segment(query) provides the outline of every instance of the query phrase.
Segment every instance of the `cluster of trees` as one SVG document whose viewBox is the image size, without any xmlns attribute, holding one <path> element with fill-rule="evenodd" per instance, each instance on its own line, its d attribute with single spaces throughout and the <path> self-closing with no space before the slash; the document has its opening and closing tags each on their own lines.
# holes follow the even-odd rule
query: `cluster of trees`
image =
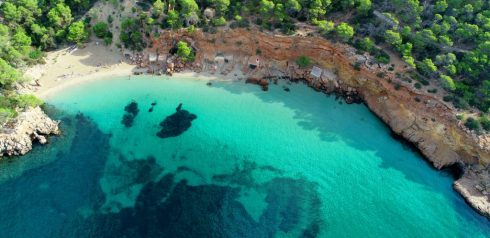
<svg viewBox="0 0 490 238">
<path fill-rule="evenodd" d="M 284 33 L 289 34 L 295 31 L 295 22 L 300 21 L 307 21 L 316 25 L 324 34 L 336 35 L 340 39 L 344 41 L 349 41 L 354 35 L 355 31 L 353 27 L 347 23 L 343 22 L 336 24 L 327 20 L 326 13 L 330 11 L 349 9 L 354 9 L 360 14 L 368 14 L 372 4 L 370 0 L 277 0 L 253 0 L 249 1 L 229 0 L 154 0 L 150 10 L 141 9 L 137 18 L 132 20 L 140 24 L 140 32 L 143 36 L 148 35 L 159 26 L 163 28 L 174 29 L 185 27 L 192 29 L 195 27 L 200 27 L 207 31 L 213 31 L 214 27 L 223 26 L 230 23 L 230 27 L 247 27 L 252 19 L 255 24 L 259 25 L 264 29 L 270 30 L 279 29 Z M 123 43 L 129 42 L 128 37 L 125 37 Z"/>
<path fill-rule="evenodd" d="M 91 3 L 90 0 L 64 1 L 58 1 L 48 0 L 44 1 L 32 0 L 6 0 L 0 3 L 0 119 L 2 123 L 11 118 L 16 116 L 18 110 L 31 106 L 41 105 L 43 102 L 31 95 L 19 95 L 15 93 L 14 87 L 15 83 L 23 80 L 22 74 L 20 73 L 19 69 L 31 64 L 37 63 L 41 60 L 43 55 L 42 51 L 49 49 L 56 48 L 59 43 L 68 42 L 73 42 L 78 43 L 86 39 L 88 35 L 85 22 L 79 21 L 74 21 L 75 17 L 88 9 Z"/>
<path fill-rule="evenodd" d="M 480 0 L 435 0 L 422 2 L 415 0 L 377 1 L 372 7 L 373 11 L 369 13 L 357 24 L 359 33 L 373 38 L 379 42 L 385 42 L 401 55 L 403 59 L 423 76 L 441 84 L 450 92 L 450 97 L 445 97 L 453 102 L 455 106 L 462 108 L 473 106 L 484 112 L 488 112 L 490 107 L 490 37 L 490 5 L 488 1 Z"/>
<path fill-rule="evenodd" d="M 151 6 L 145 9 L 132 8 L 137 17 L 122 20 L 119 39 L 126 48 L 139 51 L 147 47 L 145 38 L 158 33 L 158 28 L 175 29 L 186 27 L 190 32 L 197 27 L 212 32 L 217 26 L 246 27 L 253 23 L 267 30 L 280 29 L 284 34 L 294 33 L 296 22 L 306 22 L 316 26 L 320 34 L 353 44 L 359 50 L 371 53 L 381 63 L 389 63 L 389 56 L 376 46 L 381 44 L 390 45 L 412 67 L 418 71 L 416 86 L 426 85 L 427 78 L 441 83 L 451 94 L 444 98 L 451 101 L 458 107 L 474 106 L 484 112 L 488 112 L 490 104 L 490 3 L 484 0 L 431 0 L 422 2 L 418 0 L 398 0 L 386 1 L 354 0 L 151 0 Z M 37 61 L 42 57 L 42 50 L 54 48 L 60 43 L 66 42 L 81 43 L 89 36 L 88 24 L 90 19 L 76 21 L 78 16 L 88 10 L 93 0 L 5 0 L 0 6 L 0 67 L 7 68 L 6 72 Z M 107 23 L 99 22 L 93 26 L 93 32 L 107 44 L 112 43 L 112 34 L 108 29 Z M 2 86 L 16 81 L 20 74 L 6 73 L 7 77 L 0 79 Z"/>
<path fill-rule="evenodd" d="M 150 35 L 153 29 L 160 27 L 174 29 L 185 27 L 191 30 L 195 27 L 201 27 L 207 31 L 213 31 L 214 27 L 230 23 L 230 27 L 247 27 L 251 21 L 264 29 L 271 30 L 278 29 L 287 34 L 295 31 L 295 22 L 308 22 L 316 26 L 320 34 L 354 44 L 359 49 L 372 53 L 380 63 L 389 63 L 389 56 L 374 45 L 384 42 L 393 47 L 409 65 L 418 70 L 420 75 L 441 83 L 452 95 L 452 101 L 459 107 L 474 106 L 486 112 L 490 106 L 490 82 L 486 77 L 490 68 L 490 3 L 482 0 L 433 0 L 422 3 L 417 0 L 370 1 L 372 0 L 252 0 L 248 1 L 230 0 L 154 0 L 150 13 L 143 13 L 124 29 L 130 29 L 134 25 L 138 26 L 139 32 L 131 31 L 122 35 L 124 44 L 134 49 L 141 49 L 134 40 L 139 40 L 146 35 Z M 339 16 L 352 16 L 340 18 L 348 22 L 338 22 Z"/>
<path fill-rule="evenodd" d="M 107 23 L 103 22 L 99 22 L 95 24 L 94 24 L 92 28 L 94 32 L 97 37 L 103 39 L 105 45 L 109 45 L 112 44 L 112 40 L 113 36 L 112 32 L 109 30 L 109 26 Z"/>
<path fill-rule="evenodd" d="M 148 36 L 158 28 L 177 29 L 185 27 L 189 30 L 199 27 L 212 32 L 215 27 L 229 24 L 230 27 L 247 27 L 252 22 L 264 29 L 271 30 L 278 29 L 287 34 L 295 32 L 295 22 L 307 22 L 316 26 L 320 34 L 353 44 L 357 49 L 371 53 L 381 63 L 389 63 L 390 57 L 378 45 L 384 44 L 392 47 L 394 51 L 398 52 L 405 62 L 418 71 L 415 78 L 417 88 L 428 84 L 429 80 L 439 83 L 446 88 L 450 95 L 444 98 L 463 108 L 473 106 L 487 113 L 490 107 L 490 69 L 490 5 L 488 1 L 480 0 L 431 0 L 423 2 L 416 0 L 375 1 L 367 0 L 252 0 L 248 1 L 230 0 L 154 0 L 150 13 L 141 11 L 138 18 L 124 21 L 122 27 L 121 41 L 129 48 L 137 50 L 145 47 L 142 38 Z M 302 57 L 299 63 L 306 63 Z"/>
</svg>

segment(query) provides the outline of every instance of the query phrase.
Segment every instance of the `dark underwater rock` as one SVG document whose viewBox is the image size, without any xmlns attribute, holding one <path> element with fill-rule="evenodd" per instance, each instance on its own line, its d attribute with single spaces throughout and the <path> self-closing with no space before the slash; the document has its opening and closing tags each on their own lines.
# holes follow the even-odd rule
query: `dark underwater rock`
<svg viewBox="0 0 490 238">
<path fill-rule="evenodd" d="M 133 123 L 135 118 L 139 112 L 138 105 L 135 101 L 133 101 L 126 105 L 124 109 L 126 113 L 123 116 L 121 123 L 126 127 L 131 127 Z"/>
<path fill-rule="evenodd" d="M 190 128 L 192 121 L 198 117 L 191 113 L 186 110 L 182 110 L 182 102 L 176 109 L 175 113 L 165 118 L 166 119 L 159 124 L 162 128 L 157 134 L 158 137 L 162 138 L 175 137 L 181 134 Z"/>
<path fill-rule="evenodd" d="M 130 102 L 125 108 L 125 111 L 128 113 L 132 114 L 137 115 L 139 111 L 138 106 L 138 104 L 134 101 Z"/>
<path fill-rule="evenodd" d="M 268 91 L 269 81 L 267 79 L 261 78 L 255 78 L 249 77 L 251 78 L 247 78 L 246 83 L 255 84 L 261 86 L 262 90 L 264 91 Z"/>
</svg>

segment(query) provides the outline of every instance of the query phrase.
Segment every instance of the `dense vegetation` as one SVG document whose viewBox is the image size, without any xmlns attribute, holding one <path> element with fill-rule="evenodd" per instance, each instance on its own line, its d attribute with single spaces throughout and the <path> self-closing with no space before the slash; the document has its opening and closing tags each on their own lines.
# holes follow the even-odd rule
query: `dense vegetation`
<svg viewBox="0 0 490 238">
<path fill-rule="evenodd" d="M 438 84 L 447 89 L 448 93 L 444 99 L 463 109 L 474 107 L 485 113 L 489 113 L 490 103 L 490 5 L 487 0 L 389 0 L 215 0 L 140 0 L 131 10 L 132 16 L 127 16 L 121 22 L 118 46 L 141 52 L 147 45 L 147 38 L 158 35 L 159 29 L 174 29 L 185 28 L 189 31 L 199 28 L 212 33 L 220 26 L 237 27 L 249 27 L 252 23 L 264 30 L 277 30 L 287 34 L 295 33 L 297 23 L 304 22 L 316 26 L 318 33 L 330 39 L 344 42 L 354 45 L 359 51 L 371 53 L 379 63 L 387 64 L 391 61 L 385 50 L 395 51 L 410 67 L 406 75 L 397 75 L 399 79 L 413 83 L 414 87 L 421 89 L 430 84 Z M 112 43 L 112 33 L 108 30 L 116 12 L 109 15 L 107 22 L 101 21 L 93 26 L 92 31 L 88 30 L 90 17 L 78 20 L 80 15 L 89 9 L 92 0 L 5 0 L 0 9 L 1 16 L 0 35 L 0 68 L 5 69 L 0 84 L 5 90 L 22 77 L 14 69 L 37 62 L 42 58 L 42 50 L 51 49 L 64 42 L 80 43 L 86 40 L 91 31 L 108 45 Z M 474 119 L 482 129 L 488 128 L 487 116 L 483 114 Z M 181 43 L 181 58 L 192 59 L 192 52 L 186 57 L 188 50 Z M 303 57 L 297 61 L 303 65 L 308 64 Z M 435 94 L 438 91 L 434 88 L 426 90 Z M 124 11 L 124 7 L 120 6 L 115 8 Z M 119 1 L 111 1 L 116 7 Z M 470 120 L 469 125 L 475 124 Z"/>
<path fill-rule="evenodd" d="M 0 102 L 0 123 L 3 123 L 16 116 L 18 111 L 30 106 L 42 105 L 42 101 L 31 95 L 18 95 L 15 91 L 14 84 L 23 80 L 22 75 L 19 70 L 29 65 L 38 63 L 42 60 L 43 50 L 56 48 L 59 43 L 68 42 L 80 43 L 88 37 L 85 22 L 79 21 L 73 21 L 77 16 L 87 10 L 90 6 L 90 1 L 86 0 L 78 1 L 49 1 L 27 0 L 5 0 L 0 7 L 0 87 L 1 91 Z"/>
<path fill-rule="evenodd" d="M 372 54 L 379 63 L 389 63 L 390 59 L 384 50 L 394 50 L 412 69 L 400 79 L 414 83 L 414 87 L 422 89 L 424 85 L 438 84 L 446 88 L 449 94 L 444 99 L 465 110 L 471 105 L 486 113 L 490 110 L 490 79 L 488 75 L 490 70 L 490 6 L 487 0 L 431 0 L 427 1 L 409 0 L 376 1 L 366 0 L 251 0 L 247 1 L 221 0 L 171 0 L 167 1 L 157 0 L 152 2 L 151 10 L 143 11 L 139 10 L 139 18 L 136 24 L 142 31 L 140 36 L 121 38 L 125 45 L 133 49 L 142 49 L 133 43 L 140 41 L 142 35 L 158 34 L 157 27 L 172 29 L 186 28 L 191 31 L 196 27 L 200 27 L 209 32 L 215 32 L 215 27 L 227 25 L 232 28 L 239 27 L 247 27 L 251 24 L 259 25 L 263 30 L 279 30 L 286 34 L 294 33 L 297 22 L 306 22 L 316 26 L 320 34 L 328 38 L 352 44 L 358 49 Z M 426 90 L 436 94 L 437 89 Z"/>
<path fill-rule="evenodd" d="M 42 51 L 56 48 L 58 44 L 68 42 L 81 43 L 88 37 L 88 33 L 86 29 L 86 23 L 81 21 L 74 21 L 77 16 L 85 12 L 90 6 L 91 2 L 88 0 L 47 1 L 41 0 L 5 0 L 0 7 L 0 87 L 1 91 L 0 102 L 0 123 L 3 123 L 16 116 L 18 111 L 28 107 L 41 105 L 42 101 L 31 95 L 18 95 L 15 91 L 14 85 L 18 82 L 23 80 L 22 74 L 19 70 L 33 64 L 41 62 L 43 55 Z"/>
</svg>

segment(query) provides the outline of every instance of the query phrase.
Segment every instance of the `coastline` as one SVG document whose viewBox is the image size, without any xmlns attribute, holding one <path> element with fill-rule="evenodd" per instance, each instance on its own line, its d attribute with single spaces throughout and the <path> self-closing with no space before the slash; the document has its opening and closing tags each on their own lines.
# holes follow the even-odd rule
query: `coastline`
<svg viewBox="0 0 490 238">
<path fill-rule="evenodd" d="M 168 52 L 165 43 L 169 38 L 189 40 L 199 50 L 195 60 L 203 65 L 192 65 L 190 71 L 174 74 L 180 77 L 191 76 L 206 77 L 210 79 L 219 79 L 242 71 L 241 77 L 264 77 L 277 74 L 274 69 L 286 69 L 288 61 L 293 61 L 300 52 L 316 60 L 315 65 L 332 70 L 337 76 L 335 83 L 340 83 L 344 90 L 352 88 L 361 94 L 363 100 L 370 110 L 389 126 L 393 132 L 418 148 L 423 156 L 437 169 L 449 167 L 459 163 L 465 172 L 461 178 L 454 183 L 455 188 L 475 210 L 488 218 L 490 217 L 490 198 L 474 187 L 489 181 L 474 175 L 483 172 L 490 161 L 489 152 L 477 146 L 475 140 L 455 124 L 453 111 L 433 97 L 416 92 L 405 85 L 399 90 L 394 90 L 391 84 L 375 76 L 376 69 L 365 67 L 358 71 L 354 70 L 351 64 L 356 55 L 350 54 L 347 47 L 320 39 L 291 38 L 263 33 L 257 34 L 249 39 L 261 43 L 257 46 L 249 46 L 248 51 L 253 47 L 260 48 L 267 57 L 260 56 L 265 66 L 257 71 L 250 72 L 234 66 L 231 71 L 225 70 L 226 74 L 213 74 L 206 62 L 215 62 L 217 53 L 232 55 L 234 64 L 247 66 L 248 59 L 254 54 L 244 53 L 245 49 L 236 49 L 233 39 L 238 40 L 246 45 L 247 34 L 238 33 L 220 37 L 223 42 L 210 42 L 202 32 L 191 34 L 183 32 L 171 36 L 165 35 L 155 40 L 154 49 L 147 49 L 146 53 L 157 52 Z M 108 77 L 129 76 L 136 72 L 146 72 L 147 65 L 136 66 L 122 62 L 122 54 L 90 42 L 86 48 L 77 50 L 72 54 L 59 55 L 52 57 L 56 52 L 50 55 L 43 70 L 51 72 L 38 78 L 41 85 L 35 93 L 42 99 L 67 87 Z M 320 91 L 327 91 L 328 85 L 314 85 L 308 70 L 293 71 L 293 77 L 303 79 L 312 87 Z M 276 48 L 291 48 L 292 44 L 302 45 L 306 49 L 302 52 L 281 51 L 277 53 Z M 67 75 L 76 68 L 78 75 L 60 80 L 59 76 Z M 113 62 L 103 68 L 99 62 Z M 202 72 L 194 73 L 195 67 L 201 67 Z M 413 98 L 419 98 L 423 103 L 415 103 Z M 83 61 L 86 57 L 92 58 L 91 62 Z M 229 40 L 229 44 L 223 43 L 225 39 Z M 60 57 L 59 61 L 53 60 Z"/>
<path fill-rule="evenodd" d="M 127 77 L 130 79 L 135 73 L 146 73 L 147 68 L 139 68 L 135 65 L 126 63 L 118 52 L 114 52 L 106 47 L 98 45 L 94 42 L 90 42 L 83 49 L 77 49 L 78 53 L 70 53 L 67 48 L 49 53 L 45 65 L 37 65 L 28 69 L 25 75 L 33 81 L 36 81 L 40 84 L 33 87 L 33 93 L 40 98 L 45 99 L 59 91 L 69 87 L 75 86 L 96 80 L 101 80 L 114 77 Z M 220 75 L 214 75 L 208 72 L 201 72 L 199 73 L 189 70 L 174 74 L 178 77 L 196 77 L 207 80 L 222 80 L 226 81 L 245 77 L 240 70 L 234 70 L 230 79 L 225 79 Z M 89 64 L 82 62 L 86 58 L 90 58 L 94 61 Z M 113 64 L 104 65 L 100 62 L 105 62 L 107 60 Z M 169 76 L 160 76 L 164 78 Z M 75 75 L 74 71 L 78 72 Z"/>
</svg>

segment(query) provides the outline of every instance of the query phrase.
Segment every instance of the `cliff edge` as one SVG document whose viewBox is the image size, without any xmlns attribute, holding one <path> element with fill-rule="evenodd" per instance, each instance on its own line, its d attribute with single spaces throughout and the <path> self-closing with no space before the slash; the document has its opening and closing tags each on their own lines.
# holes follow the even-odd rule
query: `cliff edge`
<svg viewBox="0 0 490 238">
<path fill-rule="evenodd" d="M 163 69 L 186 68 L 199 72 L 204 71 L 226 75 L 235 67 L 240 67 L 249 77 L 260 78 L 268 78 L 272 76 L 285 76 L 292 79 L 300 79 L 320 91 L 331 92 L 338 88 L 345 90 L 356 90 L 369 108 L 396 133 L 415 145 L 426 158 L 438 169 L 453 166 L 463 169 L 462 176 L 454 183 L 455 189 L 480 213 L 490 218 L 490 145 L 488 136 L 477 136 L 466 129 L 456 118 L 457 111 L 434 96 L 418 90 L 407 84 L 394 85 L 391 79 L 396 78 L 396 73 L 403 74 L 403 70 L 387 71 L 388 67 L 377 64 L 369 55 L 358 55 L 352 47 L 331 42 L 319 36 L 286 36 L 269 32 L 262 32 L 256 29 L 219 30 L 216 34 L 206 33 L 199 30 L 191 33 L 185 31 L 173 32 L 162 32 L 158 38 L 153 39 L 152 47 L 145 52 L 165 60 L 153 62 L 139 62 L 140 66 L 152 68 L 154 73 L 155 63 L 158 69 L 162 65 Z M 169 53 L 179 39 L 187 42 L 197 51 L 194 63 L 183 66 Z M 308 69 L 301 69 L 294 65 L 295 60 L 302 55 L 312 58 L 315 66 L 331 71 L 335 75 L 324 81 L 312 77 Z"/>
<path fill-rule="evenodd" d="M 50 118 L 42 111 L 40 107 L 36 107 L 34 108 L 30 108 L 23 112 L 21 112 L 14 122 L 10 123 L 10 126 L 3 128 L 0 134 L 0 156 L 9 156 L 24 155 L 32 149 L 33 142 L 37 141 L 41 144 L 47 144 L 47 136 L 53 134 L 59 135 L 60 131 L 58 126 L 59 122 L 55 121 Z"/>
</svg>

